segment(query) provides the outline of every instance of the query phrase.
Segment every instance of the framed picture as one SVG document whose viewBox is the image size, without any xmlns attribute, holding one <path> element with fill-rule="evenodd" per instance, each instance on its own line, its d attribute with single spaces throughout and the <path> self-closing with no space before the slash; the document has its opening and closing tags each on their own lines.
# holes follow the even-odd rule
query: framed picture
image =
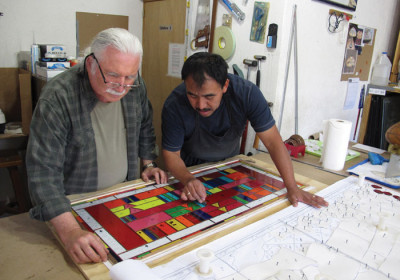
<svg viewBox="0 0 400 280">
<path fill-rule="evenodd" d="M 356 10 L 357 2 L 359 0 L 317 0 L 315 1 L 319 1 L 334 5 L 339 7 L 344 8 L 349 10 L 354 11 Z"/>
</svg>

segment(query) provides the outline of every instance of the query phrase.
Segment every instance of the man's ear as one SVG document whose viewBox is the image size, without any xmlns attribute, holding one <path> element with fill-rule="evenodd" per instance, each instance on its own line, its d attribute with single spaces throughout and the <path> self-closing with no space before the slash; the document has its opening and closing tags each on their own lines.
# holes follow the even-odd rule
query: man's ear
<svg viewBox="0 0 400 280">
<path fill-rule="evenodd" d="M 227 90 L 229 85 L 230 80 L 228 79 L 226 79 L 226 81 L 223 87 L 223 92 L 224 94 Z"/>
<path fill-rule="evenodd" d="M 87 65 L 85 66 L 91 66 L 92 65 L 94 60 L 93 56 L 89 56 L 86 60 Z"/>
</svg>

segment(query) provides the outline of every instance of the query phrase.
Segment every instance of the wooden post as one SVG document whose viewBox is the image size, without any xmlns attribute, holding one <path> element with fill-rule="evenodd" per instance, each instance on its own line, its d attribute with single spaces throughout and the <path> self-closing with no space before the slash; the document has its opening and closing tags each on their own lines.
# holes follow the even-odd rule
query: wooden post
<svg viewBox="0 0 400 280">
<path fill-rule="evenodd" d="M 357 142 L 362 144 L 364 143 L 364 139 L 366 134 L 368 121 L 370 110 L 371 101 L 372 95 L 367 93 L 366 91 L 366 96 L 363 109 L 360 127 L 359 131 L 358 138 Z M 367 86 L 367 92 L 369 88 Z"/>
<path fill-rule="evenodd" d="M 210 39 L 209 42 L 209 53 L 212 53 L 213 49 L 214 33 L 216 21 L 217 8 L 218 4 L 218 0 L 213 0 L 212 14 L 211 21 Z"/>
<path fill-rule="evenodd" d="M 394 56 L 392 63 L 392 67 L 391 71 L 390 80 L 392 83 L 397 83 L 398 75 L 399 75 L 398 70 L 398 66 L 400 58 L 400 31 L 399 34 L 396 47 L 396 48 Z"/>
</svg>

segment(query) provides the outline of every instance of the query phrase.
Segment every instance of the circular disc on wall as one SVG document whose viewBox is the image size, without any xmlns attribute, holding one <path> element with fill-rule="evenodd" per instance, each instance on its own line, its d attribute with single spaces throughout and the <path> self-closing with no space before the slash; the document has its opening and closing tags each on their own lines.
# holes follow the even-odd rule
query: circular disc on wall
<svg viewBox="0 0 400 280">
<path fill-rule="evenodd" d="M 235 48 L 235 41 L 234 36 L 232 31 L 229 27 L 225 26 L 219 26 L 219 27 L 215 29 L 214 33 L 213 52 L 213 53 L 221 55 L 225 60 L 229 58 L 233 55 Z"/>
</svg>

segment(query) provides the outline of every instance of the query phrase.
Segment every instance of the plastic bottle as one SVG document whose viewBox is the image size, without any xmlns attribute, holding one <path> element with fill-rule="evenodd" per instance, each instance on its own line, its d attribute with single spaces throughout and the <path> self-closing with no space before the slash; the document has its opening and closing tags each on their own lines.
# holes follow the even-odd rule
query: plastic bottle
<svg viewBox="0 0 400 280">
<path fill-rule="evenodd" d="M 389 81 L 390 74 L 392 66 L 392 65 L 387 55 L 387 52 L 382 52 L 378 59 L 374 65 L 371 79 L 371 83 L 375 85 L 386 86 L 388 85 Z"/>
<path fill-rule="evenodd" d="M 36 74 L 36 63 L 39 59 L 39 46 L 37 44 L 33 44 L 31 47 L 31 70 L 32 74 Z"/>
</svg>

